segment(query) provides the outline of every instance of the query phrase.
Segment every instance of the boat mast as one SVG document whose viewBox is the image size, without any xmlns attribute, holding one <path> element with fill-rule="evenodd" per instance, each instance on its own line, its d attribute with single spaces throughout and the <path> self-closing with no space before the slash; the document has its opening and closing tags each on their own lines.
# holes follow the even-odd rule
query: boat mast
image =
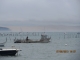
<svg viewBox="0 0 80 60">
<path fill-rule="evenodd" d="M 23 32 L 21 28 L 20 26 L 21 34 Z M 24 39 L 23 35 L 20 36 Z M 23 33 L 23 34 L 24 34 L 25 33 Z"/>
</svg>

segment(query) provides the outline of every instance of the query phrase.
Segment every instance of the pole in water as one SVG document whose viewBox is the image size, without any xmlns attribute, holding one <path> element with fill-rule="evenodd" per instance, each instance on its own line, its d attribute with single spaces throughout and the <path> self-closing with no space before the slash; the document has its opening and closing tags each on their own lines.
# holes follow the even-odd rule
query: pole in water
<svg viewBox="0 0 80 60">
<path fill-rule="evenodd" d="M 7 42 L 7 38 L 6 36 L 6 40 Z"/>
</svg>

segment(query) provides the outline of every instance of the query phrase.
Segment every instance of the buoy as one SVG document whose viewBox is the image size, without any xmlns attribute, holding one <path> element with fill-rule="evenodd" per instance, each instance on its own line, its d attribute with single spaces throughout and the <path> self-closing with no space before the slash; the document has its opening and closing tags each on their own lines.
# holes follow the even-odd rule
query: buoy
<svg viewBox="0 0 80 60">
<path fill-rule="evenodd" d="M 67 44 L 64 45 L 67 46 Z"/>
</svg>

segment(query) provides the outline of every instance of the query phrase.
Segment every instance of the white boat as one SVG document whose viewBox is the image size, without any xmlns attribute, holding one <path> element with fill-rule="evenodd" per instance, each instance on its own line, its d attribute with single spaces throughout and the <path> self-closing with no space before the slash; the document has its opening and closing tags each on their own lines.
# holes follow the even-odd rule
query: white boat
<svg viewBox="0 0 80 60">
<path fill-rule="evenodd" d="M 4 45 L 4 43 L 0 43 L 0 47 L 3 47 Z"/>
<path fill-rule="evenodd" d="M 4 46 L 7 41 L 8 40 L 4 41 L 6 42 L 0 43 L 0 47 L 4 47 Z"/>
<path fill-rule="evenodd" d="M 14 48 L 10 49 L 6 49 L 0 48 L 0 56 L 5 56 L 9 55 L 12 56 L 17 55 L 15 54 L 19 52 L 17 51 L 22 51 L 20 49 L 16 49 Z"/>
</svg>

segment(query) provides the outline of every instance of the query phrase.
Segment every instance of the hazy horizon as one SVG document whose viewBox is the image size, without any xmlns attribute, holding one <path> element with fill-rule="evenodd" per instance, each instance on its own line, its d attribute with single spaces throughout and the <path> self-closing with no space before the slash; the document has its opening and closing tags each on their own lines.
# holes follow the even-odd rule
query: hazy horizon
<svg viewBox="0 0 80 60">
<path fill-rule="evenodd" d="M 27 29 L 26 27 L 25 29 L 25 26 L 32 30 L 34 26 L 34 30 L 32 31 L 42 31 L 44 27 L 44 26 L 48 26 L 46 28 L 47 30 L 45 31 L 80 31 L 80 6 L 79 8 L 80 4 L 80 1 L 78 0 L 0 0 L 0 26 L 6 26 L 15 31 L 19 30 L 18 31 L 21 29 L 18 27 L 23 26 L 24 28 L 21 28 L 26 31 Z M 38 26 L 40 27 L 35 27 Z M 13 29 L 12 27 L 13 25 Z M 40 29 L 42 30 L 39 30 Z M 29 31 L 31 30 L 28 30 Z"/>
<path fill-rule="evenodd" d="M 80 32 L 80 26 L 8 26 L 9 29 L 11 29 L 11 31 L 16 32 Z"/>
</svg>

